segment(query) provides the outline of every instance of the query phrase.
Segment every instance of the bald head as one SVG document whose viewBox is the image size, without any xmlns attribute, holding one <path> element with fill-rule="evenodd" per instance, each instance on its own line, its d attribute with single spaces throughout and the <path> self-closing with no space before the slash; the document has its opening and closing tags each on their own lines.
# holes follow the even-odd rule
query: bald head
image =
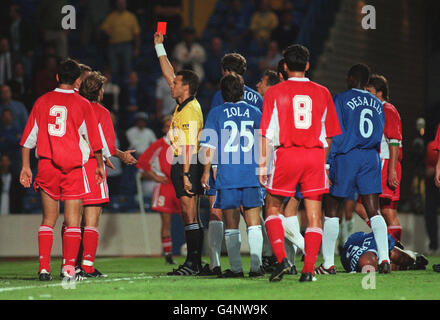
<svg viewBox="0 0 440 320">
<path fill-rule="evenodd" d="M 373 271 L 372 268 L 374 268 L 375 272 L 378 268 L 378 264 L 377 255 L 373 252 L 369 251 L 361 255 L 358 262 L 358 269 L 359 273 L 363 268 L 367 266 L 370 267 L 366 270 L 369 271 Z"/>
</svg>

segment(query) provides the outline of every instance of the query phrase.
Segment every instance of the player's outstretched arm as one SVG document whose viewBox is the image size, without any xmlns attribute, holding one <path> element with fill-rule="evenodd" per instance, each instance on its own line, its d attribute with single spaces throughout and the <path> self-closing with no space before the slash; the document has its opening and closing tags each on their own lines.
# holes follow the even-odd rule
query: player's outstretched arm
<svg viewBox="0 0 440 320">
<path fill-rule="evenodd" d="M 170 87 L 172 87 L 174 82 L 175 76 L 174 70 L 172 66 L 167 57 L 167 55 L 165 49 L 163 45 L 164 40 L 164 36 L 160 34 L 156 33 L 154 36 L 154 42 L 157 55 L 158 56 L 162 72 L 163 75 Z"/>
<path fill-rule="evenodd" d="M 435 183 L 438 188 L 440 188 L 440 151 L 439 154 L 435 170 Z"/>
<path fill-rule="evenodd" d="M 29 188 L 30 188 L 32 183 L 32 172 L 30 168 L 30 149 L 23 147 L 22 148 L 22 169 L 20 175 L 20 184 L 24 186 L 22 187 Z"/>
<path fill-rule="evenodd" d="M 209 182 L 210 173 L 213 159 L 214 153 L 211 149 L 211 148 L 206 147 L 202 147 L 201 152 L 204 158 L 203 160 L 204 168 L 201 180 L 201 184 L 202 186 L 205 190 L 209 190 L 210 189 Z"/>
<path fill-rule="evenodd" d="M 136 150 L 132 150 L 122 151 L 118 149 L 117 150 L 116 156 L 125 164 L 128 165 L 134 165 L 138 162 L 135 157 L 132 156 L 132 153 L 136 152 Z"/>
<path fill-rule="evenodd" d="M 270 155 L 270 142 L 266 137 L 262 136 L 261 137 L 261 141 L 259 153 L 259 162 L 258 175 L 260 184 L 264 187 L 266 187 L 267 179 L 268 179 L 267 166 L 267 160 Z"/>
</svg>

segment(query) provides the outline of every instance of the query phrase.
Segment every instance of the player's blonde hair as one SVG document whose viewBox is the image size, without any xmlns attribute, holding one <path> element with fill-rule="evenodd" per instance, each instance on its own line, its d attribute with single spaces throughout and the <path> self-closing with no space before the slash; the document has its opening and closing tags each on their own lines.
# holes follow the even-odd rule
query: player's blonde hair
<svg viewBox="0 0 440 320">
<path fill-rule="evenodd" d="M 100 92 L 104 85 L 107 80 L 107 78 L 103 76 L 100 72 L 90 72 L 88 76 L 82 81 L 79 91 L 80 95 L 87 99 L 91 102 L 99 102 L 100 96 Z"/>
</svg>

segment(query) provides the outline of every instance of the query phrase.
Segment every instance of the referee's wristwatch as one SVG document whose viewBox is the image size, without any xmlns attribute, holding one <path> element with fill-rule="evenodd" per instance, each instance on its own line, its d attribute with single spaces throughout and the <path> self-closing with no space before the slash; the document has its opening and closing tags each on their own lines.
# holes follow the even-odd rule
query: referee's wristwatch
<svg viewBox="0 0 440 320">
<path fill-rule="evenodd" d="M 187 177 L 189 178 L 187 179 L 191 179 L 191 175 L 190 172 L 185 172 L 183 175 Z"/>
</svg>

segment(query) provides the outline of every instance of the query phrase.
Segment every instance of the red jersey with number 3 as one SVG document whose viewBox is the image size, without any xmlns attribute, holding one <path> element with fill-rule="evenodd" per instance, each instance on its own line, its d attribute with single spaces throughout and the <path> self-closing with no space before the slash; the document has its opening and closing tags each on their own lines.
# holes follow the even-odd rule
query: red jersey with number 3
<svg viewBox="0 0 440 320">
<path fill-rule="evenodd" d="M 290 79 L 269 88 L 264 97 L 263 112 L 260 127 L 262 135 L 271 140 L 275 147 L 280 146 L 286 148 L 294 146 L 308 148 L 322 148 L 327 147 L 326 138 L 342 134 L 333 100 L 328 89 L 305 78 L 290 78 Z"/>
<path fill-rule="evenodd" d="M 103 148 L 98 129 L 98 123 L 91 105 L 87 100 L 70 90 L 55 89 L 55 90 L 44 95 L 37 100 L 32 110 L 26 125 L 20 145 L 30 149 L 37 148 L 37 154 L 39 158 L 51 159 L 54 165 L 59 168 L 64 172 L 68 172 L 74 168 L 81 167 L 89 160 L 90 149 L 87 144 L 82 143 L 84 135 L 88 141 L 93 151 L 98 151 Z"/>
</svg>

